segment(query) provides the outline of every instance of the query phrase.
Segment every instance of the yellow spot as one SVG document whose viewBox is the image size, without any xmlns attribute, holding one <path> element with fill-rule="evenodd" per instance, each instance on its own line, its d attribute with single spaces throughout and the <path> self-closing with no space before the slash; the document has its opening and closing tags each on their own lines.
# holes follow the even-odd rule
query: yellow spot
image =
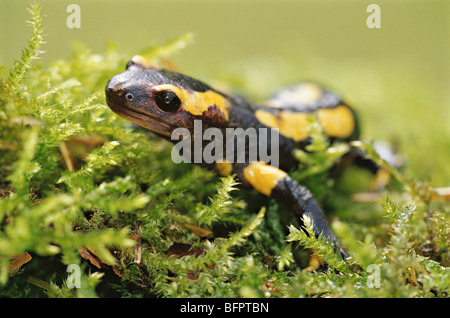
<svg viewBox="0 0 450 318">
<path fill-rule="evenodd" d="M 203 113 L 208 111 L 208 107 L 216 105 L 223 115 L 223 117 L 227 122 L 229 118 L 229 111 L 231 107 L 230 103 L 225 97 L 220 94 L 210 90 L 203 92 L 191 91 L 168 84 L 163 84 L 155 87 L 155 91 L 169 90 L 175 93 L 180 99 L 182 103 L 182 107 L 191 114 L 200 116 L 204 114 Z"/>
<path fill-rule="evenodd" d="M 139 55 L 136 55 L 132 57 L 131 60 L 133 63 L 142 65 L 143 66 L 146 68 L 155 68 L 155 66 L 151 64 L 151 63 L 148 59 L 143 56 Z"/>
<path fill-rule="evenodd" d="M 308 266 L 303 270 L 307 271 L 317 271 L 320 267 L 324 265 L 324 263 L 323 261 L 318 255 L 314 254 L 310 256 L 310 258 Z"/>
<path fill-rule="evenodd" d="M 222 162 L 216 162 L 216 169 L 221 176 L 226 176 L 230 174 L 232 170 L 232 164 L 228 162 L 224 161 Z"/>
<path fill-rule="evenodd" d="M 371 182 L 371 189 L 374 191 L 379 191 L 383 189 L 389 184 L 391 180 L 391 176 L 389 172 L 383 168 L 381 168 L 377 170 L 377 171 Z"/>
<path fill-rule="evenodd" d="M 280 134 L 286 137 L 294 139 L 296 141 L 305 140 L 308 136 L 308 124 L 307 118 L 308 114 L 299 112 L 290 112 L 282 111 L 277 114 L 267 111 L 259 109 L 255 113 L 256 118 L 263 124 L 269 127 L 274 128 L 279 128 Z"/>
<path fill-rule="evenodd" d="M 322 126 L 326 134 L 331 137 L 344 138 L 350 137 L 354 130 L 355 126 L 355 120 L 354 116 L 352 112 L 347 106 L 343 105 L 338 106 L 333 108 L 324 108 L 318 109 L 316 113 L 318 121 Z"/>
<path fill-rule="evenodd" d="M 281 108 L 287 104 L 306 104 L 314 102 L 320 99 L 322 95 L 322 90 L 320 86 L 316 84 L 310 83 L 302 83 L 292 88 L 281 91 L 274 100 L 269 101 L 269 105 L 272 107 Z"/>
<path fill-rule="evenodd" d="M 253 162 L 244 168 L 244 176 L 247 181 L 252 185 L 254 189 L 263 194 L 270 197 L 272 191 L 281 180 L 287 176 L 287 173 L 275 167 L 269 165 L 262 162 Z"/>
</svg>

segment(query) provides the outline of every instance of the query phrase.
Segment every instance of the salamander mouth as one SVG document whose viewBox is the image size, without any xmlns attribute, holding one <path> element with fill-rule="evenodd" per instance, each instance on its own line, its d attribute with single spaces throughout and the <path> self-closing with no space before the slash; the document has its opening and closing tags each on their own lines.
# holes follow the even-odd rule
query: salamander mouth
<svg viewBox="0 0 450 318">
<path fill-rule="evenodd" d="M 107 104 L 112 111 L 121 117 L 134 123 L 144 128 L 154 132 L 170 138 L 172 133 L 173 127 L 166 123 L 162 121 L 160 117 L 151 113 L 140 111 L 140 110 L 128 107 L 116 99 L 122 99 L 112 91 L 107 89 L 106 92 L 106 98 Z"/>
<path fill-rule="evenodd" d="M 121 111 L 115 111 L 119 116 L 147 129 L 170 138 L 173 130 L 167 123 L 162 122 L 160 118 L 154 117 L 150 114 L 144 113 L 135 110 L 123 107 L 122 106 Z"/>
</svg>

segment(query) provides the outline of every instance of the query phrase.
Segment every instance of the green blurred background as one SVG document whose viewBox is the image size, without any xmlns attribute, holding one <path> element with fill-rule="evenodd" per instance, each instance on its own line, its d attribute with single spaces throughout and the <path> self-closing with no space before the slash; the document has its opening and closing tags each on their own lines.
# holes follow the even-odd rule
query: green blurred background
<svg viewBox="0 0 450 318">
<path fill-rule="evenodd" d="M 189 32 L 193 33 L 195 39 L 189 46 L 173 55 L 171 59 L 184 73 L 204 80 L 222 89 L 235 90 L 253 99 L 265 99 L 281 86 L 305 79 L 314 80 L 342 93 L 347 100 L 354 105 L 361 117 L 363 136 L 369 138 L 384 139 L 398 144 L 400 151 L 408 156 L 408 172 L 416 177 L 430 181 L 436 187 L 450 186 L 450 170 L 448 162 L 450 148 L 450 0 L 402 1 L 398 0 L 382 1 L 347 0 L 269 1 L 214 1 L 203 0 L 179 1 L 171 0 L 129 1 L 41 0 L 41 4 L 47 36 L 46 53 L 40 62 L 46 64 L 53 60 L 70 57 L 73 42 L 83 42 L 95 52 L 103 53 L 108 43 L 116 43 L 120 51 L 132 55 L 151 44 L 157 44 Z M 25 22 L 29 17 L 27 9 L 32 1 L 0 0 L 0 64 L 11 66 L 14 58 L 18 58 L 31 32 Z M 81 8 L 81 29 L 70 29 L 66 26 L 67 6 L 76 2 Z M 367 5 L 377 3 L 381 9 L 381 29 L 369 29 L 366 24 Z"/>
</svg>

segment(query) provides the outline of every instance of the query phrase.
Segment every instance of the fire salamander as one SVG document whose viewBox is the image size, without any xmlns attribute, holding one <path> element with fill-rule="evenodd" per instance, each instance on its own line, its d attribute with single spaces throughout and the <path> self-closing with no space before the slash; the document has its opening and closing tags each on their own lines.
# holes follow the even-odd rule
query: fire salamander
<svg viewBox="0 0 450 318">
<path fill-rule="evenodd" d="M 242 161 L 234 160 L 239 154 L 209 163 L 199 162 L 205 166 L 217 170 L 221 176 L 235 174 L 243 186 L 251 186 L 259 192 L 288 206 L 297 217 L 305 215 L 311 217 L 316 235 L 322 233 L 332 241 L 346 259 L 346 254 L 339 244 L 328 224 L 323 211 L 310 191 L 295 181 L 285 172 L 299 164 L 291 152 L 295 148 L 303 149 L 308 144 L 307 119 L 308 114 L 314 114 L 331 140 L 351 141 L 358 138 L 359 132 L 357 119 L 354 112 L 337 94 L 312 83 L 303 83 L 281 90 L 264 105 L 253 104 L 240 97 L 232 96 L 222 93 L 199 81 L 179 73 L 154 67 L 142 56 L 134 56 L 127 65 L 126 70 L 110 79 L 106 87 L 106 97 L 108 106 L 118 115 L 147 129 L 166 139 L 174 141 L 171 137 L 175 129 L 182 128 L 190 133 L 192 139 L 195 135 L 195 120 L 201 120 L 203 133 L 207 128 L 214 128 L 225 134 L 228 128 L 254 128 L 258 134 L 262 128 L 278 133 L 278 141 L 279 161 L 277 166 L 261 160 L 259 152 L 249 161 L 252 143 L 246 139 L 244 150 L 246 159 Z M 273 140 L 266 133 L 262 143 L 258 138 L 258 146 L 270 154 Z M 206 146 L 203 139 L 200 151 Z M 191 156 L 196 154 L 193 146 Z"/>
</svg>

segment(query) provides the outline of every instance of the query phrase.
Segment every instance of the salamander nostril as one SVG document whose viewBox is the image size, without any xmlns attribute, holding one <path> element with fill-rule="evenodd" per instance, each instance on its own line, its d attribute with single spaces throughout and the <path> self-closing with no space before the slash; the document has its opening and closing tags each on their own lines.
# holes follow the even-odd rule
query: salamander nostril
<svg viewBox="0 0 450 318">
<path fill-rule="evenodd" d="M 108 103 L 120 103 L 124 101 L 133 101 L 135 98 L 134 94 L 130 93 L 126 88 L 124 84 L 123 76 L 120 74 L 111 78 L 106 85 L 105 90 L 106 99 Z"/>
<path fill-rule="evenodd" d="M 133 94 L 129 93 L 128 92 L 125 96 L 127 100 L 131 102 L 131 100 L 132 102 L 134 98 Z"/>
</svg>

